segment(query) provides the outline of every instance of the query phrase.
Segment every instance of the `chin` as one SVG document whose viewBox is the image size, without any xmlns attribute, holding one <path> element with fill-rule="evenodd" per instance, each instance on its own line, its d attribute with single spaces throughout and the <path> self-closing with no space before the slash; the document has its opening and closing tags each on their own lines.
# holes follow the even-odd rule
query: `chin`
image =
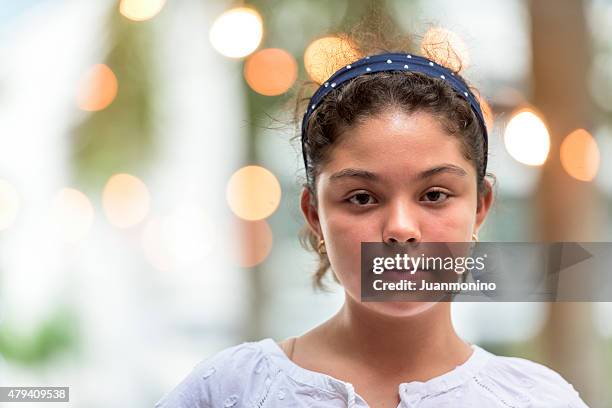
<svg viewBox="0 0 612 408">
<path fill-rule="evenodd" d="M 409 317 L 416 316 L 429 311 L 440 303 L 438 302 L 419 302 L 397 301 L 389 301 L 387 302 L 361 302 L 361 304 L 371 310 L 383 315 L 391 317 Z"/>
</svg>

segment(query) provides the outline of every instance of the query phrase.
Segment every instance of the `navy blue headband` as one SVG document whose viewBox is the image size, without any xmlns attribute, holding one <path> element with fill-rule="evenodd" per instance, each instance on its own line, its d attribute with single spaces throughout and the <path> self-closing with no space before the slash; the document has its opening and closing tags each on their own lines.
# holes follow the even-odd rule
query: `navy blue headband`
<svg viewBox="0 0 612 408">
<path fill-rule="evenodd" d="M 457 77 L 449 69 L 421 56 L 408 54 L 390 53 L 385 53 L 365 57 L 342 68 L 335 72 L 325 83 L 321 85 L 311 98 L 302 122 L 302 150 L 306 174 L 308 180 L 308 165 L 305 145 L 306 129 L 309 118 L 319 104 L 325 96 L 351 79 L 361 75 L 384 71 L 406 71 L 419 72 L 434 78 L 445 80 L 457 93 L 469 101 L 471 107 L 478 119 L 483 132 L 484 154 L 483 178 L 486 173 L 488 149 L 488 134 L 483 114 L 479 102 L 464 82 Z"/>
</svg>

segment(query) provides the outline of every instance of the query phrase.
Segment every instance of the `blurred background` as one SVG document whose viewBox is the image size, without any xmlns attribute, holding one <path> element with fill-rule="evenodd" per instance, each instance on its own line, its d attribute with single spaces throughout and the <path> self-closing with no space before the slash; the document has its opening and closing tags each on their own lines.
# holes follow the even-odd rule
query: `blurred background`
<svg viewBox="0 0 612 408">
<path fill-rule="evenodd" d="M 298 205 L 303 162 L 292 122 L 295 94 L 306 79 L 321 83 L 335 68 L 320 56 L 343 48 L 337 37 L 369 13 L 389 16 L 393 23 L 389 30 L 414 34 L 413 51 L 440 41 L 451 45 L 463 67 L 462 74 L 478 88 L 490 114 L 490 171 L 497 176 L 497 201 L 480 235 L 480 241 L 612 241 L 612 0 L 426 0 L 273 0 L 252 2 L 204 0 L 0 0 L 0 386 L 70 386 L 70 406 L 91 408 L 112 406 L 151 407 L 201 360 L 228 346 L 269 336 L 277 340 L 303 333 L 331 316 L 343 303 L 343 292 L 332 284 L 330 293 L 316 293 L 309 283 L 317 258 L 300 247 L 297 235 L 304 222 Z M 554 368 L 576 388 L 590 407 L 612 407 L 612 303 L 543 303 L 453 304 L 455 323 L 460 336 L 495 353 L 529 358 Z"/>
</svg>

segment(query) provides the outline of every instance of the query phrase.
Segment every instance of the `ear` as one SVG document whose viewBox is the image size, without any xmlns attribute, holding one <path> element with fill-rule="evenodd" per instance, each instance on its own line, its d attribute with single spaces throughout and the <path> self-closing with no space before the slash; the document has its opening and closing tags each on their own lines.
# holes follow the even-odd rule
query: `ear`
<svg viewBox="0 0 612 408">
<path fill-rule="evenodd" d="M 320 238 L 322 237 L 321 229 L 319 221 L 319 217 L 317 208 L 313 204 L 315 201 L 313 196 L 309 188 L 304 187 L 302 191 L 301 198 L 301 208 L 305 218 L 312 231 Z"/>
<path fill-rule="evenodd" d="M 477 205 L 476 220 L 474 230 L 477 231 L 484 222 L 488 214 L 494 200 L 493 189 L 492 185 L 489 181 L 485 179 L 484 181 L 487 192 L 485 195 L 479 197 Z"/>
</svg>

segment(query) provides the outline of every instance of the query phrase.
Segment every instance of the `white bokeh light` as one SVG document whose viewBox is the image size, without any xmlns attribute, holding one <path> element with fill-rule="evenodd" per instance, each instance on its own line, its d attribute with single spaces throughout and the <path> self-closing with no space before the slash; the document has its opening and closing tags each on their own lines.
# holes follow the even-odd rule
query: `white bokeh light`
<svg viewBox="0 0 612 408">
<path fill-rule="evenodd" d="M 241 58 L 250 54 L 255 51 L 261 42 L 263 35 L 263 26 L 261 17 L 257 11 L 251 8 L 242 7 L 229 10 L 219 16 L 212 25 L 210 32 L 210 41 L 214 48 L 220 53 L 225 56 L 233 58 Z"/>
<path fill-rule="evenodd" d="M 527 110 L 523 110 L 514 115 L 506 126 L 504 134 L 504 140 L 507 151 L 517 161 L 524 164 L 533 166 L 542 165 L 547 159 L 550 148 L 550 136 L 545 124 L 534 112 Z"/>
</svg>

